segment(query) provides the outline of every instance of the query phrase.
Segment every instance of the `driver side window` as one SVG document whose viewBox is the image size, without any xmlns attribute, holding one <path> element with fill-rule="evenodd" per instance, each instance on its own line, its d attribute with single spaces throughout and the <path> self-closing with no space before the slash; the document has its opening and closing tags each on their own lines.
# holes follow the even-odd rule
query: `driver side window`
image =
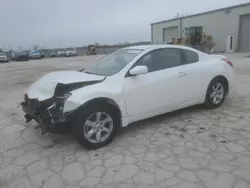
<svg viewBox="0 0 250 188">
<path fill-rule="evenodd" d="M 137 65 L 143 65 L 148 67 L 148 69 L 153 65 L 152 54 L 153 53 L 149 53 L 147 54 L 140 59 L 136 64 Z M 149 71 L 150 73 L 150 70 Z"/>
<path fill-rule="evenodd" d="M 174 67 L 182 65 L 181 64 L 181 58 L 179 49 L 173 48 L 166 48 L 164 49 L 155 50 L 151 52 L 150 52 L 145 55 L 140 59 L 138 61 L 135 65 L 135 66 L 140 65 L 144 65 L 148 67 L 148 72 L 152 72 L 165 69 Z"/>
</svg>

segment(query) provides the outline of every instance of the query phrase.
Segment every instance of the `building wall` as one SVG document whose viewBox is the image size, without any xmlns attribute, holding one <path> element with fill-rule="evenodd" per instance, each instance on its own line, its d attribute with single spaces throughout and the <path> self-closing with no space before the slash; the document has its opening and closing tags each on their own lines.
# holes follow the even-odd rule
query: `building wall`
<svg viewBox="0 0 250 188">
<path fill-rule="evenodd" d="M 244 52 L 250 52 L 250 14 L 246 14 L 248 15 L 244 15 L 240 16 L 240 23 L 239 32 L 238 47 L 239 51 Z"/>
<path fill-rule="evenodd" d="M 163 30 L 164 28 L 173 27 L 178 27 L 179 33 L 178 35 L 180 36 L 180 20 L 173 20 L 175 21 L 166 22 L 158 24 L 151 26 L 152 28 L 151 27 L 152 33 L 151 32 L 152 36 L 152 41 L 150 41 L 154 44 L 162 44 L 163 42 Z"/>
<path fill-rule="evenodd" d="M 238 35 L 239 31 L 240 15 L 249 14 L 250 12 L 250 4 L 246 4 L 248 5 L 233 8 L 229 8 L 230 12 L 227 13 L 226 10 L 217 11 L 199 15 L 189 16 L 182 19 L 182 31 L 182 36 L 185 36 L 184 29 L 187 27 L 198 26 L 202 26 L 205 33 L 213 36 L 215 44 L 215 51 L 226 51 L 226 40 L 228 35 L 235 35 L 234 51 L 236 51 L 238 47 Z M 156 24 L 151 26 L 153 31 L 152 35 L 153 43 L 157 43 L 154 41 L 159 40 L 162 44 L 162 32 L 164 27 L 169 27 L 169 25 L 173 26 L 173 24 L 180 26 L 180 20 L 173 20 L 173 21 Z"/>
</svg>

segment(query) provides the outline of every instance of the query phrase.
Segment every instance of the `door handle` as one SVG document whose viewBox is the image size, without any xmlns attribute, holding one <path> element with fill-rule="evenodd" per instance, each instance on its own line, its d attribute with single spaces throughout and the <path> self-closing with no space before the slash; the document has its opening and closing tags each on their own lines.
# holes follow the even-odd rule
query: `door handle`
<svg viewBox="0 0 250 188">
<path fill-rule="evenodd" d="M 188 73 L 182 72 L 181 72 L 177 75 L 182 76 L 184 76 Z"/>
</svg>

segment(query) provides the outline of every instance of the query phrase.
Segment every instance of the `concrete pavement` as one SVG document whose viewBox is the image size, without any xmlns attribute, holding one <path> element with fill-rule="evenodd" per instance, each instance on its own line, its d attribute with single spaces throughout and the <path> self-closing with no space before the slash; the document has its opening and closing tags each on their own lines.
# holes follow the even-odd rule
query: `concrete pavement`
<svg viewBox="0 0 250 188">
<path fill-rule="evenodd" d="M 250 86 L 250 58 L 244 58 L 245 54 L 230 54 L 229 56 L 233 61 L 237 75 L 236 80 L 236 91 L 232 97 L 226 101 L 222 107 L 214 110 L 207 110 L 200 107 L 192 107 L 133 124 L 121 131 L 109 146 L 93 151 L 88 151 L 82 148 L 72 137 L 64 135 L 50 135 L 40 136 L 40 130 L 35 129 L 36 123 L 25 124 L 21 110 L 16 108 L 19 102 L 23 100 L 23 96 L 29 84 L 47 72 L 64 69 L 79 69 L 99 57 L 95 56 L 44 60 L 5 64 L 0 64 L 0 188 L 7 188 L 127 188 L 242 188 L 250 188 Z"/>
</svg>

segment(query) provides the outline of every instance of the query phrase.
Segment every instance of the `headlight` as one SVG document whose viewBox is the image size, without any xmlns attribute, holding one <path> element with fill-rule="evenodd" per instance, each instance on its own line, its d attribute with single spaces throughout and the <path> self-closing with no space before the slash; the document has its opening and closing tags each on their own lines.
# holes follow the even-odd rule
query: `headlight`
<svg viewBox="0 0 250 188">
<path fill-rule="evenodd" d="M 65 93 L 64 95 L 60 96 L 56 96 L 56 100 L 54 101 L 54 105 L 53 103 L 55 109 L 59 111 L 57 112 L 60 112 L 61 113 L 63 109 L 64 105 L 66 99 L 70 97 L 72 94 L 70 93 Z"/>
<path fill-rule="evenodd" d="M 71 96 L 73 94 L 69 93 L 66 93 L 61 96 L 59 95 L 60 96 L 56 96 L 56 100 L 65 100 Z"/>
<path fill-rule="evenodd" d="M 48 110 L 50 114 L 54 119 L 62 117 L 64 105 L 65 104 L 65 100 L 71 96 L 73 94 L 69 93 L 65 93 L 65 94 L 58 96 L 55 97 L 55 102 L 54 100 L 53 105 L 50 106 L 47 110 Z"/>
<path fill-rule="evenodd" d="M 47 109 L 52 113 L 50 114 L 55 114 L 58 116 L 59 114 L 59 116 L 63 114 L 63 110 L 66 99 L 67 99 L 72 95 L 71 91 L 94 84 L 102 82 L 105 78 L 103 80 L 91 81 L 78 82 L 66 84 L 60 83 L 57 84 L 55 88 L 54 98 L 54 102 L 52 106 Z"/>
</svg>

